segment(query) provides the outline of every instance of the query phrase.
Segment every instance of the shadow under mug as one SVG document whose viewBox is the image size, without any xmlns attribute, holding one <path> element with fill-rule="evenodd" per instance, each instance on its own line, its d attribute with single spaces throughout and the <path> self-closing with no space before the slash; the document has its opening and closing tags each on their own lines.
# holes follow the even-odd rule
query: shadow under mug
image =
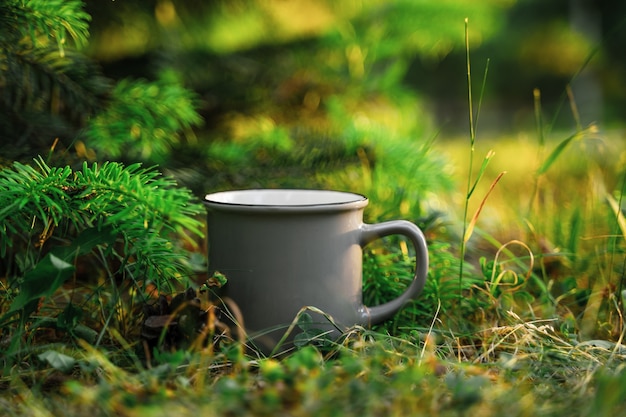
<svg viewBox="0 0 626 417">
<path fill-rule="evenodd" d="M 373 224 L 363 224 L 363 211 L 369 200 L 363 195 L 337 191 L 294 189 L 258 189 L 220 192 L 206 195 L 204 200 L 208 215 L 208 255 L 209 277 L 217 271 L 226 277 L 227 283 L 216 291 L 219 298 L 232 300 L 240 310 L 248 342 L 267 355 L 275 349 L 289 349 L 293 342 L 293 334 L 286 338 L 288 343 L 277 346 L 303 307 L 312 306 L 333 318 L 334 323 L 342 328 L 358 325 L 368 327 L 390 318 L 409 300 L 418 296 L 424 287 L 428 269 L 428 253 L 424 235 L 416 225 L 406 220 L 396 220 Z M 414 279 L 404 293 L 395 299 L 378 306 L 364 306 L 362 298 L 362 248 L 375 239 L 390 235 L 405 235 L 415 248 L 416 260 Z M 310 326 L 337 333 L 329 321 L 322 316 L 313 314 L 317 323 Z"/>
</svg>

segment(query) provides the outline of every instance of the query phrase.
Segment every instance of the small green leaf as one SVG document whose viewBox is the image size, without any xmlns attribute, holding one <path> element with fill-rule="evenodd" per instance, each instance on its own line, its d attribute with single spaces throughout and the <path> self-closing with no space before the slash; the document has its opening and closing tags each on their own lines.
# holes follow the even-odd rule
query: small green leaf
<svg viewBox="0 0 626 417">
<path fill-rule="evenodd" d="M 76 359 L 53 350 L 49 350 L 37 355 L 39 359 L 46 362 L 55 369 L 62 372 L 66 373 L 71 371 L 76 364 Z"/>
<path fill-rule="evenodd" d="M 58 247 L 51 252 L 58 257 L 66 261 L 72 261 L 75 256 L 89 253 L 98 245 L 110 245 L 114 243 L 117 237 L 117 235 L 111 226 L 106 226 L 99 228 L 89 228 L 84 230 L 75 238 L 70 246 Z"/>
<path fill-rule="evenodd" d="M 50 264 L 59 271 L 62 271 L 73 267 L 72 265 L 62 259 L 61 259 L 57 257 L 58 256 L 50 255 Z"/>
<path fill-rule="evenodd" d="M 297 323 L 299 328 L 306 332 L 311 329 L 311 325 L 313 324 L 313 320 L 310 314 L 309 314 L 305 312 L 299 315 Z"/>
<path fill-rule="evenodd" d="M 316 334 L 312 334 L 308 332 L 304 332 L 302 333 L 298 333 L 294 338 L 294 345 L 299 348 L 301 348 L 310 344 L 314 338 L 315 338 Z"/>
<path fill-rule="evenodd" d="M 15 312 L 27 306 L 31 306 L 32 302 L 42 297 L 50 296 L 71 276 L 75 267 L 51 253 L 44 258 L 30 271 L 26 273 L 18 295 L 13 301 L 9 310 L 9 314 Z M 26 312 L 28 316 L 31 312 Z"/>
</svg>

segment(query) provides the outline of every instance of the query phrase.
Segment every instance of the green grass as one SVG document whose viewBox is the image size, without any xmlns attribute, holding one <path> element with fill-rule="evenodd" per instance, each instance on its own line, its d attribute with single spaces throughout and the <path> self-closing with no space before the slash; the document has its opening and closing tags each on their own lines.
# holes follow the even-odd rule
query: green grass
<svg viewBox="0 0 626 417">
<path fill-rule="evenodd" d="M 566 414 L 576 416 L 617 416 L 624 405 L 624 351 L 610 344 L 596 346 L 589 344 L 575 346 L 560 337 L 548 320 L 524 321 L 510 314 L 508 324 L 483 331 L 484 346 L 465 345 L 452 335 L 427 333 L 418 338 L 395 338 L 371 332 L 354 331 L 344 343 L 337 345 L 324 355 L 312 347 L 305 347 L 282 360 L 271 359 L 251 360 L 241 357 L 236 359 L 197 353 L 181 353 L 166 355 L 162 364 L 148 368 L 125 369 L 115 365 L 107 355 L 86 346 L 75 358 L 76 364 L 69 374 L 55 370 L 23 372 L 11 379 L 1 400 L 8 415 L 60 415 L 76 416 L 137 415 L 148 416 L 205 414 L 210 415 L 286 415 L 319 416 L 335 415 L 364 416 L 384 415 L 451 416 L 479 414 L 489 416 L 557 416 Z"/>
<path fill-rule="evenodd" d="M 7 416 L 88 415 L 263 415 L 414 415 L 603 416 L 619 415 L 624 404 L 626 347 L 621 344 L 623 335 L 621 285 L 624 242 L 612 207 L 604 190 L 620 188 L 624 149 L 610 132 L 598 138 L 572 143 L 540 178 L 536 192 L 532 187 L 536 169 L 543 161 L 533 140 L 523 135 L 475 143 L 478 156 L 493 148 L 495 155 L 483 175 L 486 180 L 504 170 L 508 172 L 485 203 L 468 246 L 462 301 L 458 301 L 458 247 L 461 236 L 461 212 L 453 211 L 465 198 L 463 181 L 467 166 L 465 140 L 434 144 L 434 151 L 447 156 L 456 169 L 459 192 L 438 196 L 437 206 L 446 208 L 448 217 L 426 224 L 431 243 L 431 273 L 422 298 L 407 308 L 393 320 L 372 330 L 352 328 L 341 341 L 302 348 L 283 358 L 260 358 L 243 352 L 238 342 L 224 343 L 220 349 L 210 347 L 155 353 L 147 363 L 130 320 L 124 337 L 116 327 L 106 327 L 106 341 L 97 348 L 62 334 L 32 333 L 19 361 L 3 371 L 0 400 Z M 411 255 L 391 241 L 386 247 L 372 247 L 366 258 L 365 296 L 368 304 L 392 296 L 406 285 Z M 591 146 L 605 150 L 600 163 L 579 149 Z M 489 190 L 489 180 L 479 183 L 474 191 L 478 200 Z M 373 202 L 374 211 L 389 215 L 385 202 Z M 471 200 L 468 212 L 477 209 L 482 201 Z M 561 142 L 547 140 L 546 149 L 553 149 Z M 619 192 L 612 194 L 615 201 L 621 201 Z"/>
</svg>

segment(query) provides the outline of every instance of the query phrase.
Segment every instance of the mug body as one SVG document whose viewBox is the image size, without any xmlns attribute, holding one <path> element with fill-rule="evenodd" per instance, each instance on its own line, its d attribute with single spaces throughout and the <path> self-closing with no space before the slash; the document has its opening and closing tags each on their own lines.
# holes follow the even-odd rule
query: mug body
<svg viewBox="0 0 626 417">
<path fill-rule="evenodd" d="M 362 253 L 360 238 L 364 207 L 369 203 L 363 195 L 335 191 L 313 190 L 244 190 L 210 194 L 205 197 L 208 215 L 209 273 L 220 272 L 226 276 L 227 282 L 218 292 L 220 296 L 230 298 L 241 311 L 244 327 L 251 338 L 270 349 L 277 343 L 303 307 L 312 306 L 331 316 L 339 326 L 366 324 L 367 315 L 362 304 Z M 312 325 L 317 328 L 330 330 L 332 326 L 320 316 L 311 314 L 321 322 Z"/>
</svg>

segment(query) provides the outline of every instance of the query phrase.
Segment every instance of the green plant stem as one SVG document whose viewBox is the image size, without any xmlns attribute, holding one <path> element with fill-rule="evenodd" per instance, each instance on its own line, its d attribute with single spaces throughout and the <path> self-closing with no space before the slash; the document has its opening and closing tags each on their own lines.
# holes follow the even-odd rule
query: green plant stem
<svg viewBox="0 0 626 417">
<path fill-rule="evenodd" d="M 470 154 L 467 185 L 467 192 L 464 205 L 463 218 L 463 229 L 460 252 L 459 280 L 458 284 L 459 292 L 459 305 L 462 300 L 462 283 L 464 271 L 466 246 L 465 236 L 468 226 L 467 219 L 469 208 L 469 200 L 472 187 L 471 178 L 472 177 L 474 153 L 475 149 L 475 135 L 473 111 L 471 80 L 471 69 L 469 44 L 468 17 L 465 20 L 465 39 L 466 61 L 467 75 L 468 97 L 469 126 L 470 140 Z M 459 315 L 461 311 L 459 308 Z"/>
</svg>

